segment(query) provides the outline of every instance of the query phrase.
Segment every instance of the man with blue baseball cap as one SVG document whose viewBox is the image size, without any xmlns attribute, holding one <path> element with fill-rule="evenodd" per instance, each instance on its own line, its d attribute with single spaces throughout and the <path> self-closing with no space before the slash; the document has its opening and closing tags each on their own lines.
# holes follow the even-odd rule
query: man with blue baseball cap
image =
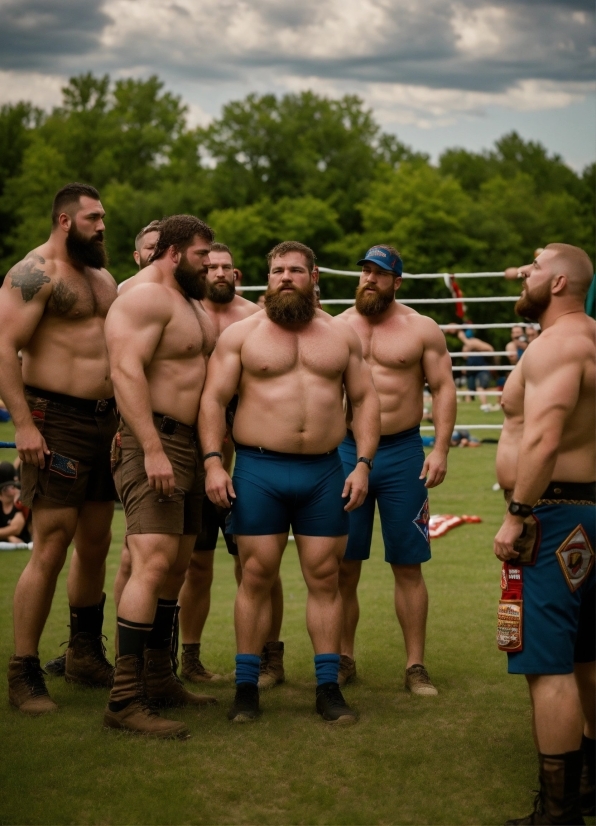
<svg viewBox="0 0 596 826">
<path fill-rule="evenodd" d="M 346 552 L 340 568 L 340 589 L 344 606 L 340 671 L 341 685 L 355 677 L 354 643 L 359 614 L 357 591 L 363 560 L 369 558 L 376 502 L 379 508 L 386 560 L 392 567 L 395 584 L 395 609 L 403 632 L 407 657 L 405 680 L 406 689 L 418 695 L 437 695 L 424 665 L 424 651 L 428 598 L 420 564 L 430 559 L 428 489 L 442 483 L 446 473 L 448 452 L 456 414 L 456 392 L 444 335 L 434 321 L 395 301 L 395 292 L 401 286 L 402 262 L 400 254 L 394 247 L 384 244 L 372 246 L 358 263 L 363 268 L 354 306 L 337 317 L 338 322 L 351 325 L 361 338 L 364 358 L 370 365 L 381 408 L 381 438 L 369 479 L 368 493 L 363 505 L 350 513 L 349 537 Z M 434 449 L 425 459 L 420 432 L 425 382 L 429 386 L 433 399 L 433 418 L 436 436 Z M 363 459 L 358 457 L 354 439 L 350 430 L 339 449 L 346 475 Z M 351 422 L 351 412 L 348 408 L 348 429 Z"/>
</svg>

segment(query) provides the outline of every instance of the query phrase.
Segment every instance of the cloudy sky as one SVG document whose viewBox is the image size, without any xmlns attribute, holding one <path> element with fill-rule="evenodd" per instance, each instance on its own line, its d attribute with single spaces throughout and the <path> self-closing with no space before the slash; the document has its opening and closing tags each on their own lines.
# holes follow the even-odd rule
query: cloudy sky
<svg viewBox="0 0 596 826">
<path fill-rule="evenodd" d="M 90 70 L 116 77 L 159 75 L 170 90 L 181 95 L 189 106 L 191 123 L 205 123 L 219 114 L 224 103 L 254 91 L 279 93 L 309 89 L 332 97 L 354 92 L 363 98 L 385 130 L 435 157 L 446 147 L 458 145 L 477 150 L 491 145 L 502 133 L 515 129 L 526 138 L 539 140 L 579 170 L 596 156 L 594 5 L 592 0 L 253 0 L 95 0 L 0 0 L 0 103 L 25 99 L 47 108 L 60 102 L 60 88 L 69 76 Z"/>
</svg>

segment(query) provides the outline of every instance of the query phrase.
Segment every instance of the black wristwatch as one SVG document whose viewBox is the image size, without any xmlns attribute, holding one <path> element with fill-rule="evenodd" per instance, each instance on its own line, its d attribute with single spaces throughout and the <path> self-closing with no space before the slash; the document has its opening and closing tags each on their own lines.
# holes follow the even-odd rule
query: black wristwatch
<svg viewBox="0 0 596 826">
<path fill-rule="evenodd" d="M 528 517 L 533 514 L 533 507 L 529 505 L 520 503 L 519 502 L 511 501 L 508 508 L 509 513 L 513 515 L 518 516 L 524 518 Z"/>
<path fill-rule="evenodd" d="M 359 457 L 356 464 L 361 463 L 359 462 L 365 463 L 368 467 L 371 472 L 373 468 L 373 460 L 366 457 Z"/>
</svg>

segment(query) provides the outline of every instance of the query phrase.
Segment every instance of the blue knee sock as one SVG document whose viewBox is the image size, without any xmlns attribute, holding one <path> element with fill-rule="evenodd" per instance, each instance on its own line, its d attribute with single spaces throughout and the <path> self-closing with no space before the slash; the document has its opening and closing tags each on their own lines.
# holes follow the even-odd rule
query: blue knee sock
<svg viewBox="0 0 596 826">
<path fill-rule="evenodd" d="M 317 654 L 314 658 L 317 685 L 338 681 L 338 675 L 340 659 L 339 654 L 331 653 L 326 654 Z"/>
<path fill-rule="evenodd" d="M 237 654 L 235 658 L 236 667 L 235 680 L 236 684 L 243 683 L 247 683 L 258 684 L 260 668 L 260 657 L 256 655 L 246 654 Z"/>
</svg>

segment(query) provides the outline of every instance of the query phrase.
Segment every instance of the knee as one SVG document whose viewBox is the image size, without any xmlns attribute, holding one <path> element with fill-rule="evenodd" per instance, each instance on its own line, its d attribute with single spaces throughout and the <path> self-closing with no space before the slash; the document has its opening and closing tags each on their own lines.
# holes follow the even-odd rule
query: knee
<svg viewBox="0 0 596 826">
<path fill-rule="evenodd" d="M 145 561 L 141 566 L 135 566 L 131 577 L 141 581 L 145 587 L 150 589 L 153 592 L 158 592 L 166 582 L 171 573 L 171 569 L 167 559 L 162 557 L 155 557 Z"/>
<path fill-rule="evenodd" d="M 193 553 L 186 574 L 186 580 L 190 585 L 196 589 L 206 588 L 210 588 L 213 580 L 213 567 L 209 564 L 205 564 L 205 561 L 198 557 L 198 553 Z"/>
<path fill-rule="evenodd" d="M 49 541 L 41 545 L 34 543 L 34 549 L 29 564 L 33 568 L 46 579 L 56 579 L 65 564 L 67 553 L 66 549 L 61 541 L 53 542 Z"/>
<path fill-rule="evenodd" d="M 242 586 L 246 591 L 253 592 L 270 592 L 273 587 L 278 572 L 270 569 L 256 558 L 252 557 L 244 563 L 242 570 L 242 577 L 241 582 Z"/>
<path fill-rule="evenodd" d="M 339 580 L 338 567 L 335 561 L 328 560 L 310 571 L 306 577 L 307 585 L 310 591 L 319 594 L 328 594 L 333 595 L 339 591 Z"/>
<path fill-rule="evenodd" d="M 339 569 L 339 586 L 342 594 L 351 595 L 356 594 L 360 576 L 360 568 L 345 562 L 341 562 Z"/>
<path fill-rule="evenodd" d="M 418 565 L 391 565 L 393 571 L 396 584 L 406 587 L 413 587 L 422 585 L 424 582 L 421 565 L 417 564 Z"/>
</svg>

